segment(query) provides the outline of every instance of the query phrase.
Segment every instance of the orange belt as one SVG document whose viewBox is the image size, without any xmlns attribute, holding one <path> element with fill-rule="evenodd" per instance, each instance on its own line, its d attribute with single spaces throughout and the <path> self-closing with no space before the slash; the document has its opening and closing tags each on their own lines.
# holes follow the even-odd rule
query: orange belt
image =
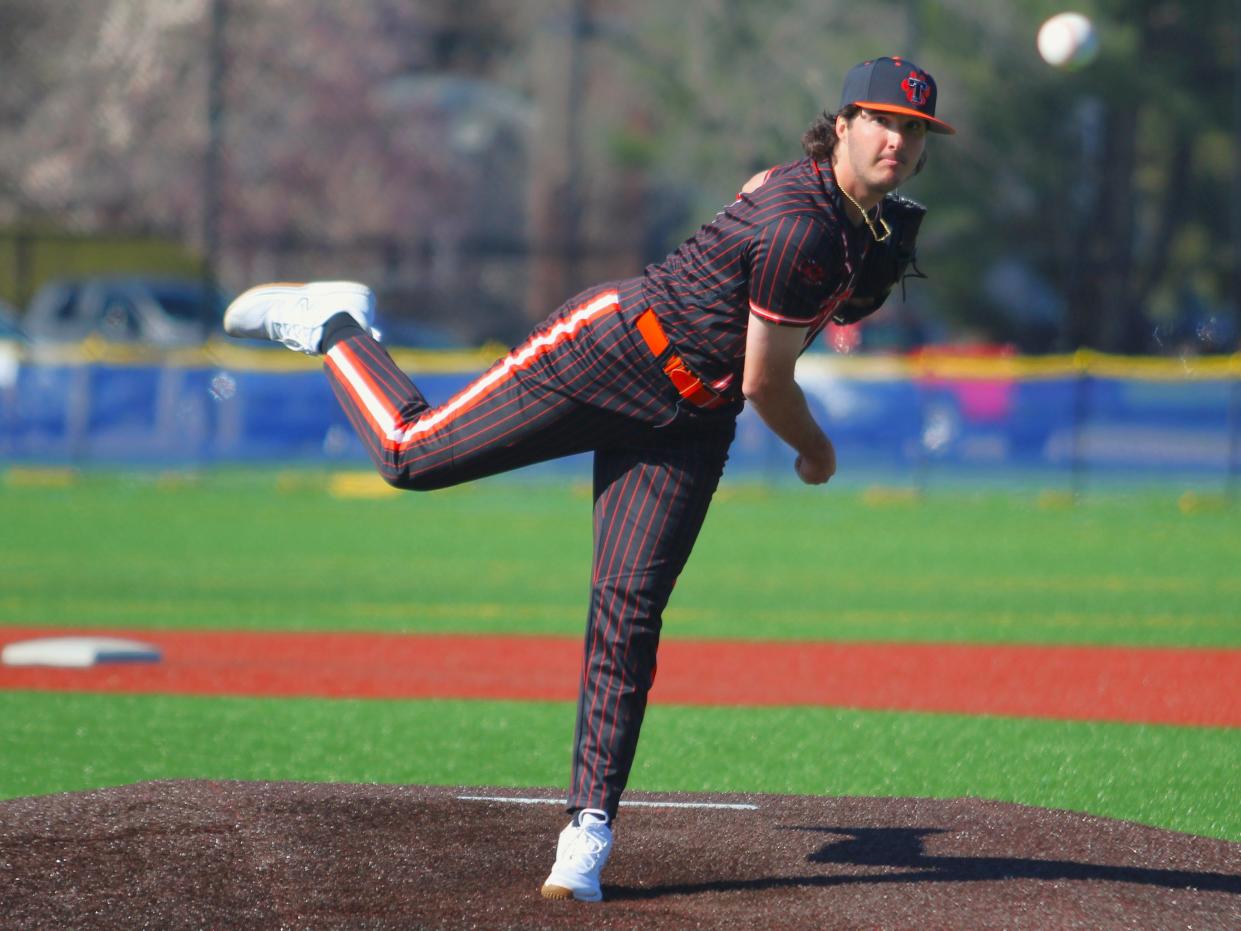
<svg viewBox="0 0 1241 931">
<path fill-rule="evenodd" d="M 671 351 L 671 346 L 654 312 L 648 309 L 637 318 L 637 327 L 645 342 L 681 396 L 695 406 L 706 409 L 715 409 L 728 404 L 729 400 L 706 384 L 688 368 L 680 356 Z"/>
</svg>

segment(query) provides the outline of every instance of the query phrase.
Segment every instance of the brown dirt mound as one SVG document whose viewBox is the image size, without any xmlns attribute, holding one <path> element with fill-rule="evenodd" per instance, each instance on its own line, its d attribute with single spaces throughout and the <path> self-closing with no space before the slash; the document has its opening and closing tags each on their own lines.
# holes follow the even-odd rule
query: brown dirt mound
<svg viewBox="0 0 1241 931">
<path fill-rule="evenodd" d="M 1241 845 L 1085 815 L 968 799 L 953 800 L 630 794 L 616 826 L 617 845 L 604 877 L 605 903 L 548 902 L 537 895 L 565 817 L 552 791 L 236 782 L 172 781 L 0 802 L 0 928 L 520 928 L 781 927 L 1232 928 L 1241 926 Z M 729 804 L 754 808 L 655 807 L 666 802 Z M 501 801 L 516 796 L 541 802 Z"/>
</svg>

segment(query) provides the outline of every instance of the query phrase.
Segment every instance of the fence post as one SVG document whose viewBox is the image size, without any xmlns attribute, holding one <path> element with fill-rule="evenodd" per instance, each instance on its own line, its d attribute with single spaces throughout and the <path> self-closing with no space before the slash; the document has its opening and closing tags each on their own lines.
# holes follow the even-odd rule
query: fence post
<svg viewBox="0 0 1241 931">
<path fill-rule="evenodd" d="M 65 398 L 65 415 L 66 453 L 68 461 L 75 466 L 87 465 L 90 454 L 91 442 L 90 427 L 92 407 L 93 367 L 88 359 L 79 359 L 71 364 L 72 375 Z"/>
<path fill-rule="evenodd" d="M 1230 505 L 1235 505 L 1237 501 L 1239 478 L 1241 474 L 1241 353 L 1231 356 L 1230 373 L 1230 391 L 1228 413 L 1228 456 L 1226 464 L 1225 488 L 1226 498 Z"/>
<path fill-rule="evenodd" d="M 917 400 L 917 429 L 914 446 L 913 481 L 914 493 L 920 499 L 926 496 L 929 484 L 931 463 L 927 448 L 927 438 L 928 420 L 926 383 L 930 376 L 930 364 L 924 354 L 919 354 L 910 367 L 909 374 Z"/>
<path fill-rule="evenodd" d="M 1086 474 L 1084 429 L 1089 412 L 1088 398 L 1090 358 L 1087 351 L 1078 349 L 1073 356 L 1075 375 L 1074 385 L 1071 459 L 1070 492 L 1074 503 L 1078 503 L 1084 490 Z"/>
</svg>

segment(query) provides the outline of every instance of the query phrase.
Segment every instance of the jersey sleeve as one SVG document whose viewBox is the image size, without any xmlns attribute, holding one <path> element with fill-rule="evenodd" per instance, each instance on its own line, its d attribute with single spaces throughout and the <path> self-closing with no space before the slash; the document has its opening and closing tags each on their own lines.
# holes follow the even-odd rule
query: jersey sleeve
<svg viewBox="0 0 1241 931">
<path fill-rule="evenodd" d="M 801 327 L 813 325 L 823 305 L 838 283 L 832 270 L 839 265 L 833 250 L 833 242 L 824 226 L 805 217 L 785 217 L 773 221 L 762 229 L 750 247 L 750 311 L 762 319 L 778 325 Z"/>
</svg>

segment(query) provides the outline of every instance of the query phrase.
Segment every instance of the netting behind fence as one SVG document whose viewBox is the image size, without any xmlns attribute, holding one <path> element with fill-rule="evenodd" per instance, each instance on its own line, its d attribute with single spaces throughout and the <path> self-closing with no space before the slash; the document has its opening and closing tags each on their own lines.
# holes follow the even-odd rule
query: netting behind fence
<svg viewBox="0 0 1241 931">
<path fill-rule="evenodd" d="M 812 357 L 798 371 L 810 403 L 836 443 L 844 476 L 895 478 L 917 483 L 947 482 L 979 475 L 1036 475 L 1074 485 L 1092 477 L 1191 480 L 1231 488 L 1241 467 L 1241 384 L 1235 359 L 1216 360 L 1206 370 L 1178 375 L 1170 364 L 1153 371 L 1148 363 L 1098 359 L 1088 365 L 1072 359 L 921 365 L 909 360 L 875 361 Z M 198 466 L 233 463 L 366 465 L 365 454 L 314 362 L 282 352 L 208 351 L 166 357 L 26 359 L 11 351 L 0 371 L 0 455 L 11 462 L 91 465 Z M 742 417 L 729 468 L 730 476 L 788 478 L 790 452 L 749 410 Z M 446 400 L 485 367 L 485 358 L 397 353 L 432 402 Z M 554 468 L 583 470 L 577 458 Z"/>
</svg>

